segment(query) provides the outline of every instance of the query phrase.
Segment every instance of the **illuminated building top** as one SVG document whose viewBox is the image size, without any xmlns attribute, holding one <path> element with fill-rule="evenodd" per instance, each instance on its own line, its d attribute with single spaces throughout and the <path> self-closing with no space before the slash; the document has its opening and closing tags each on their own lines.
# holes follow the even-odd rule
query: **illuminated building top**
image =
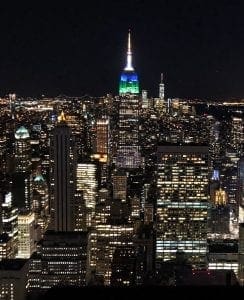
<svg viewBox="0 0 244 300">
<path fill-rule="evenodd" d="M 66 122 L 66 120 L 63 110 L 60 115 L 59 117 L 58 115 L 58 121 L 61 122 Z"/>
<path fill-rule="evenodd" d="M 34 182 L 45 182 L 45 181 L 42 175 L 40 174 L 39 174 L 35 177 Z"/>
<path fill-rule="evenodd" d="M 126 67 L 124 68 L 124 72 L 122 73 L 120 78 L 119 93 L 120 95 L 125 94 L 138 94 L 139 92 L 139 86 L 138 77 L 136 73 L 135 74 L 134 69 L 132 65 L 132 59 L 131 40 L 131 34 L 129 29 L 128 37 L 127 54 Z"/>
<path fill-rule="evenodd" d="M 26 139 L 30 137 L 28 130 L 23 126 L 19 127 L 21 128 L 18 128 L 15 134 L 15 138 L 18 139 Z"/>
</svg>

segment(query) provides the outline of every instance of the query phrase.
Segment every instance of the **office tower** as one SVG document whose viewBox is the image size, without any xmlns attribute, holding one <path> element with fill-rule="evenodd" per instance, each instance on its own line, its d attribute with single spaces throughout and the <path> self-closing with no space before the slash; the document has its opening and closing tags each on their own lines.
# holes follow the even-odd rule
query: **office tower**
<svg viewBox="0 0 244 300">
<path fill-rule="evenodd" d="M 208 193 L 209 168 L 208 155 L 208 147 L 204 146 L 190 145 L 167 145 L 163 146 L 159 146 L 157 151 L 158 167 L 158 177 L 157 181 L 158 195 L 156 211 L 157 216 L 156 235 L 156 257 L 157 261 L 165 261 L 175 258 L 176 251 L 184 251 L 194 267 L 204 267 L 206 258 L 207 246 L 207 216 L 209 196 Z"/>
<path fill-rule="evenodd" d="M 2 208 L 2 216 L 1 214 L 2 220 L 2 231 L 3 233 L 7 233 L 12 240 L 13 253 L 14 257 L 17 255 L 18 249 L 18 226 L 17 222 L 18 214 L 18 209 L 13 206 L 12 201 L 12 194 L 13 193 L 9 192 L 8 193 L 4 193 L 0 196 L 2 196 L 2 200 L 1 204 Z"/>
<path fill-rule="evenodd" d="M 241 208 L 244 209 L 244 157 L 243 157 L 239 160 L 238 165 L 238 203 Z M 244 219 L 243 221 L 240 221 L 240 223 L 244 223 Z"/>
<path fill-rule="evenodd" d="M 18 216 L 18 253 L 17 257 L 20 258 L 24 258 L 29 259 L 32 254 L 35 250 L 35 217 L 33 212 L 27 212 L 29 211 L 25 212 L 21 212 Z"/>
<path fill-rule="evenodd" d="M 241 156 L 243 152 L 244 134 L 243 123 L 243 118 L 241 117 L 236 117 L 232 116 L 231 123 L 231 145 L 234 149 L 240 158 L 240 154 Z"/>
<path fill-rule="evenodd" d="M 223 272 L 227 270 L 233 270 L 237 277 L 238 275 L 238 240 L 230 239 L 221 239 L 216 238 L 218 239 L 209 240 L 209 243 L 208 248 L 209 248 L 207 256 L 208 260 L 208 269 L 211 270 L 222 270 Z"/>
<path fill-rule="evenodd" d="M 149 103 L 147 90 L 142 90 L 142 108 L 148 109 L 147 108 L 149 107 Z"/>
<path fill-rule="evenodd" d="M 132 65 L 132 57 L 130 37 L 130 33 L 129 31 L 128 40 L 127 63 L 121 76 L 120 86 L 119 91 L 120 96 L 119 111 L 119 123 L 118 127 L 119 133 L 119 139 L 117 147 L 116 164 L 117 168 L 126 168 L 131 169 L 140 167 L 141 163 L 141 159 L 138 134 L 139 130 L 139 85 L 138 81 L 137 76 Z"/>
<path fill-rule="evenodd" d="M 0 261 L 4 259 L 8 259 L 15 258 L 15 255 L 14 250 L 15 250 L 13 246 L 13 238 L 11 237 L 6 233 L 2 233 L 1 235 L 0 233 Z"/>
<path fill-rule="evenodd" d="M 123 171 L 119 171 L 112 176 L 113 196 L 113 199 L 119 199 L 123 201 L 126 201 L 127 197 L 127 178 L 126 173 L 122 172 Z"/>
<path fill-rule="evenodd" d="M 31 156 L 30 139 L 30 135 L 28 130 L 24 126 L 20 126 L 15 133 L 15 171 L 12 175 L 12 183 L 13 203 L 17 208 L 22 209 L 30 209 L 30 193 L 31 177 L 30 173 L 31 169 Z"/>
<path fill-rule="evenodd" d="M 145 203 L 144 208 L 144 224 L 151 224 L 153 223 L 154 209 L 153 204 L 151 203 Z"/>
<path fill-rule="evenodd" d="M 96 127 L 95 148 L 95 154 L 93 158 L 98 159 L 99 181 L 99 186 L 101 186 L 107 182 L 109 168 L 108 170 L 108 165 L 110 162 L 110 123 L 109 118 L 105 116 L 105 117 L 97 119 L 96 122 Z"/>
<path fill-rule="evenodd" d="M 9 107 L 12 120 L 13 119 L 14 119 L 15 104 L 16 102 L 16 94 L 14 93 L 10 93 L 9 96 Z"/>
<path fill-rule="evenodd" d="M 134 70 L 133 66 L 132 65 L 132 58 L 131 39 L 131 34 L 129 30 L 128 36 L 127 53 L 127 57 L 126 66 L 123 71 L 120 78 L 119 93 L 120 95 L 131 94 L 139 94 L 139 86 L 138 77 Z"/>
<path fill-rule="evenodd" d="M 0 127 L 0 158 L 1 163 L 0 166 L 0 173 L 2 174 L 6 174 L 7 169 L 7 141 L 6 132 L 3 130 L 1 130 L 2 128 Z"/>
<path fill-rule="evenodd" d="M 74 227 L 73 220 L 74 222 L 74 214 L 73 210 L 74 200 L 74 191 L 76 163 L 76 157 L 74 151 L 74 147 L 70 128 L 67 124 L 63 112 L 62 113 L 59 122 L 53 131 L 53 135 L 51 147 L 51 199 L 52 203 L 51 212 L 52 221 L 54 221 L 54 229 L 57 231 L 72 231 Z"/>
<path fill-rule="evenodd" d="M 112 272 L 111 265 L 114 252 L 118 246 L 128 247 L 133 245 L 132 239 L 134 230 L 132 224 L 123 224 L 113 225 L 108 223 L 106 224 L 98 223 L 95 228 L 91 228 L 90 243 L 90 253 L 91 257 L 90 266 L 91 270 L 95 268 L 96 275 L 102 277 L 105 285 L 110 285 L 111 274 Z"/>
<path fill-rule="evenodd" d="M 230 232 L 230 207 L 227 205 L 213 205 L 209 211 L 208 230 L 209 233 L 207 237 L 215 239 L 217 238 L 221 239 L 222 238 L 224 239 Z"/>
<path fill-rule="evenodd" d="M 133 238 L 133 244 L 135 251 L 136 258 L 135 273 L 135 281 L 137 285 L 144 284 L 148 275 L 153 273 L 155 270 L 155 231 L 152 223 L 149 225 L 141 224 L 138 229 L 137 229 Z"/>
<path fill-rule="evenodd" d="M 220 142 L 221 142 L 220 138 L 220 134 L 221 126 L 220 128 L 221 123 L 217 121 L 212 117 L 214 116 L 208 116 L 208 125 L 205 126 L 205 128 L 208 127 L 209 133 L 209 152 L 210 156 L 213 161 L 219 158 L 221 149 L 221 145 Z"/>
<path fill-rule="evenodd" d="M 135 285 L 136 279 L 136 254 L 135 247 L 133 246 L 129 246 L 125 247 L 121 246 L 115 249 L 111 265 L 111 286 L 120 287 L 127 286 L 131 286 Z"/>
<path fill-rule="evenodd" d="M 81 135 L 83 128 L 84 125 L 79 114 L 69 113 L 70 114 L 66 116 L 66 121 L 68 125 L 71 129 L 72 135 L 74 139 L 77 151 L 77 159 L 79 162 L 82 158 L 82 152 L 84 141 L 82 134 Z"/>
<path fill-rule="evenodd" d="M 15 133 L 15 154 L 16 168 L 15 168 L 17 173 L 24 173 L 29 171 L 30 167 L 30 136 L 28 131 L 24 126 L 20 126 Z"/>
<path fill-rule="evenodd" d="M 239 262 L 238 260 L 239 265 L 238 278 L 241 285 L 242 286 L 244 286 L 244 223 L 240 223 L 239 226 L 239 248 L 238 246 Z"/>
<path fill-rule="evenodd" d="M 134 229 L 132 224 L 129 219 L 130 211 L 127 203 L 118 199 L 112 201 L 109 191 L 106 189 L 99 190 L 98 203 L 96 204 L 95 213 L 93 220 L 93 225 L 91 228 L 89 241 L 90 265 L 90 272 L 95 272 L 95 276 L 103 279 L 105 285 L 110 285 L 111 270 L 111 266 L 114 250 L 115 252 L 116 247 L 121 246 L 125 247 L 133 245 L 133 235 Z"/>
<path fill-rule="evenodd" d="M 47 231 L 41 241 L 37 245 L 37 251 L 31 255 L 28 278 L 28 292 L 31 294 L 39 294 L 46 291 L 52 287 L 59 286 L 74 286 L 79 287 L 85 285 L 86 281 L 87 253 L 87 233 L 81 232 L 61 232 Z"/>
<path fill-rule="evenodd" d="M 133 198 L 132 196 L 130 203 L 131 201 L 131 217 L 135 219 L 140 219 L 141 206 L 140 199 L 140 198 L 135 195 L 134 196 Z"/>
<path fill-rule="evenodd" d="M 36 225 L 41 227 L 41 234 L 43 234 L 46 230 L 50 221 L 49 208 L 48 186 L 45 180 L 41 174 L 37 174 L 34 179 L 32 189 L 33 187 L 32 196 L 32 201 L 31 199 L 32 207 L 32 211 L 33 211 L 35 215 Z"/>
<path fill-rule="evenodd" d="M 226 192 L 228 196 L 228 201 L 234 214 L 236 219 L 238 216 L 238 201 L 237 197 L 238 193 L 237 194 L 238 188 L 238 166 L 239 156 L 235 150 L 228 148 L 225 152 L 225 157 L 222 161 L 222 165 L 221 180 L 222 186 Z"/>
<path fill-rule="evenodd" d="M 13 300 L 25 300 L 26 298 L 27 272 L 28 274 L 28 260 L 24 259 L 6 259 L 0 262 L 0 299 Z"/>
<path fill-rule="evenodd" d="M 76 222 L 75 230 L 87 230 L 87 228 L 91 226 L 93 217 L 95 213 L 95 209 L 97 192 L 96 168 L 96 165 L 91 163 L 83 163 L 81 164 L 77 164 L 76 175 L 76 199 L 77 206 L 75 214 L 75 218 Z M 82 224 L 82 228 L 80 228 L 78 224 Z M 77 197 L 80 197 L 80 201 Z"/>
<path fill-rule="evenodd" d="M 107 117 L 103 117 L 105 118 L 97 119 L 96 124 L 96 154 L 99 154 L 101 159 L 105 162 L 107 162 L 109 153 L 109 134 L 110 136 L 109 129 L 109 120 Z"/>
</svg>

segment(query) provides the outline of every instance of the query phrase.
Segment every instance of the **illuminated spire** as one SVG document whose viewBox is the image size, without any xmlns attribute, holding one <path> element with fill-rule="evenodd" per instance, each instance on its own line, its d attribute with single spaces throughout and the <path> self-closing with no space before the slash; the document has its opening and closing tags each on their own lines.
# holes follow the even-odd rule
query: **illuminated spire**
<svg viewBox="0 0 244 300">
<path fill-rule="evenodd" d="M 134 71 L 134 69 L 132 65 L 132 58 L 131 43 L 131 33 L 129 29 L 128 36 L 128 41 L 127 56 L 127 63 L 125 68 L 123 69 L 126 71 Z"/>
<path fill-rule="evenodd" d="M 61 113 L 59 117 L 58 115 L 58 121 L 61 122 L 66 122 L 66 119 L 63 111 L 63 109 Z"/>
<path fill-rule="evenodd" d="M 163 73 L 161 73 L 161 82 L 159 83 L 163 84 Z"/>
</svg>

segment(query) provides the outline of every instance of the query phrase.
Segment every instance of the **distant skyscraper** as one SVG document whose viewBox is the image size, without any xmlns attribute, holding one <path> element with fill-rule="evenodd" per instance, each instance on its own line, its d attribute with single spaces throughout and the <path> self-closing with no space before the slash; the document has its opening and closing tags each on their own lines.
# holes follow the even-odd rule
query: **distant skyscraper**
<svg viewBox="0 0 244 300">
<path fill-rule="evenodd" d="M 0 127 L 1 132 L 0 133 L 0 162 L 1 160 L 0 168 L 0 173 L 5 174 L 6 174 L 7 160 L 7 142 L 6 131 L 1 129 Z"/>
<path fill-rule="evenodd" d="M 109 148 L 109 119 L 105 117 L 105 118 L 98 119 L 96 122 L 96 153 L 101 155 L 105 160 L 108 156 Z"/>
<path fill-rule="evenodd" d="M 125 173 L 119 172 L 118 173 L 112 176 L 113 194 L 113 199 L 119 199 L 123 201 L 126 201 L 127 195 L 127 177 Z"/>
<path fill-rule="evenodd" d="M 147 90 L 142 90 L 142 108 L 148 108 L 149 107 L 149 103 Z"/>
<path fill-rule="evenodd" d="M 12 193 L 10 192 L 8 193 L 0 195 L 2 196 L 2 204 L 1 202 L 2 208 L 2 216 L 1 214 L 2 222 L 2 231 L 3 233 L 7 233 L 12 239 L 12 244 L 14 257 L 16 256 L 18 249 L 18 227 L 17 223 L 18 213 L 18 209 L 15 207 L 13 207 L 12 200 Z"/>
<path fill-rule="evenodd" d="M 91 163 L 85 164 L 77 164 L 76 175 L 76 196 L 75 194 L 76 199 L 75 220 L 75 230 L 79 231 L 83 230 L 87 230 L 87 227 L 91 226 L 92 220 L 93 215 L 94 216 L 95 212 L 96 198 L 97 192 L 96 169 L 96 165 Z"/>
<path fill-rule="evenodd" d="M 18 258 L 24 258 L 29 259 L 32 254 L 35 250 L 35 218 L 34 213 L 26 212 L 24 213 L 19 214 L 18 219 L 18 242 L 19 240 L 18 249 Z"/>
<path fill-rule="evenodd" d="M 124 69 L 123 73 L 122 73 L 120 78 L 119 93 L 121 95 L 128 94 L 139 94 L 139 86 L 138 77 L 134 70 L 133 66 L 132 65 L 132 59 L 131 40 L 131 34 L 129 30 L 128 36 L 128 40 L 127 57 L 126 67 Z"/>
<path fill-rule="evenodd" d="M 52 202 L 51 216 L 54 221 L 54 229 L 57 231 L 73 231 L 73 220 L 74 184 L 74 173 L 76 168 L 76 164 L 72 146 L 73 146 L 71 133 L 71 129 L 67 124 L 63 113 L 62 113 L 58 124 L 54 129 L 51 149 L 52 153 L 51 157 L 52 161 L 51 174 Z"/>
<path fill-rule="evenodd" d="M 156 259 L 165 261 L 175 258 L 177 250 L 185 252 L 194 267 L 204 267 L 206 258 L 207 246 L 207 216 L 209 195 L 208 188 L 209 173 L 208 156 L 208 147 L 204 146 L 195 146 L 189 145 L 185 146 L 171 145 L 166 146 L 160 146 L 157 153 L 158 159 L 158 176 L 157 185 L 159 194 L 157 201 L 157 228 L 156 251 Z"/>
<path fill-rule="evenodd" d="M 46 230 L 50 220 L 49 209 L 49 208 L 48 187 L 46 182 L 41 174 L 37 174 L 33 181 L 32 190 L 33 188 L 32 195 L 31 204 L 32 210 L 35 214 L 35 217 L 36 223 L 41 229 L 41 233 L 44 233 Z"/>
<path fill-rule="evenodd" d="M 15 134 L 15 152 L 16 168 L 16 172 L 24 173 L 28 171 L 30 166 L 30 136 L 28 131 L 24 126 L 20 126 L 22 127 L 18 128 Z"/>
<path fill-rule="evenodd" d="M 13 249 L 13 238 L 11 237 L 6 233 L 2 233 L 1 235 L 0 233 L 0 262 L 3 259 L 11 259 L 15 257 Z"/>
<path fill-rule="evenodd" d="M 130 169 L 137 168 L 141 165 L 141 157 L 139 147 L 139 139 L 138 135 L 139 129 L 139 85 L 138 81 L 137 76 L 132 65 L 132 58 L 131 45 L 130 32 L 129 30 L 128 40 L 127 63 L 121 76 L 120 86 L 119 93 L 121 95 L 120 99 L 119 114 L 119 140 L 117 150 L 116 165 L 120 168 L 126 168 Z"/>
<path fill-rule="evenodd" d="M 159 98 L 162 100 L 164 100 L 164 88 L 163 77 L 163 73 L 161 73 L 161 80 L 159 86 Z"/>
<path fill-rule="evenodd" d="M 235 150 L 237 152 L 238 156 L 241 156 L 243 153 L 244 132 L 243 125 L 243 118 L 241 117 L 236 117 L 232 116 L 231 123 L 231 145 Z"/>
</svg>

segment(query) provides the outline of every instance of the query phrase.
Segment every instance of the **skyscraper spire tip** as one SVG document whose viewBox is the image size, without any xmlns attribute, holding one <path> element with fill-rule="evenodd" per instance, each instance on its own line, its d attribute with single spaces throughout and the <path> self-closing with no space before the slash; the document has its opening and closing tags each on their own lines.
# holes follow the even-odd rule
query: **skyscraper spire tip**
<svg viewBox="0 0 244 300">
<path fill-rule="evenodd" d="M 127 62 L 126 66 L 124 70 L 129 71 L 133 71 L 134 69 L 132 65 L 132 57 L 131 42 L 131 31 L 129 28 L 128 34 L 128 38 L 127 53 Z"/>
</svg>

